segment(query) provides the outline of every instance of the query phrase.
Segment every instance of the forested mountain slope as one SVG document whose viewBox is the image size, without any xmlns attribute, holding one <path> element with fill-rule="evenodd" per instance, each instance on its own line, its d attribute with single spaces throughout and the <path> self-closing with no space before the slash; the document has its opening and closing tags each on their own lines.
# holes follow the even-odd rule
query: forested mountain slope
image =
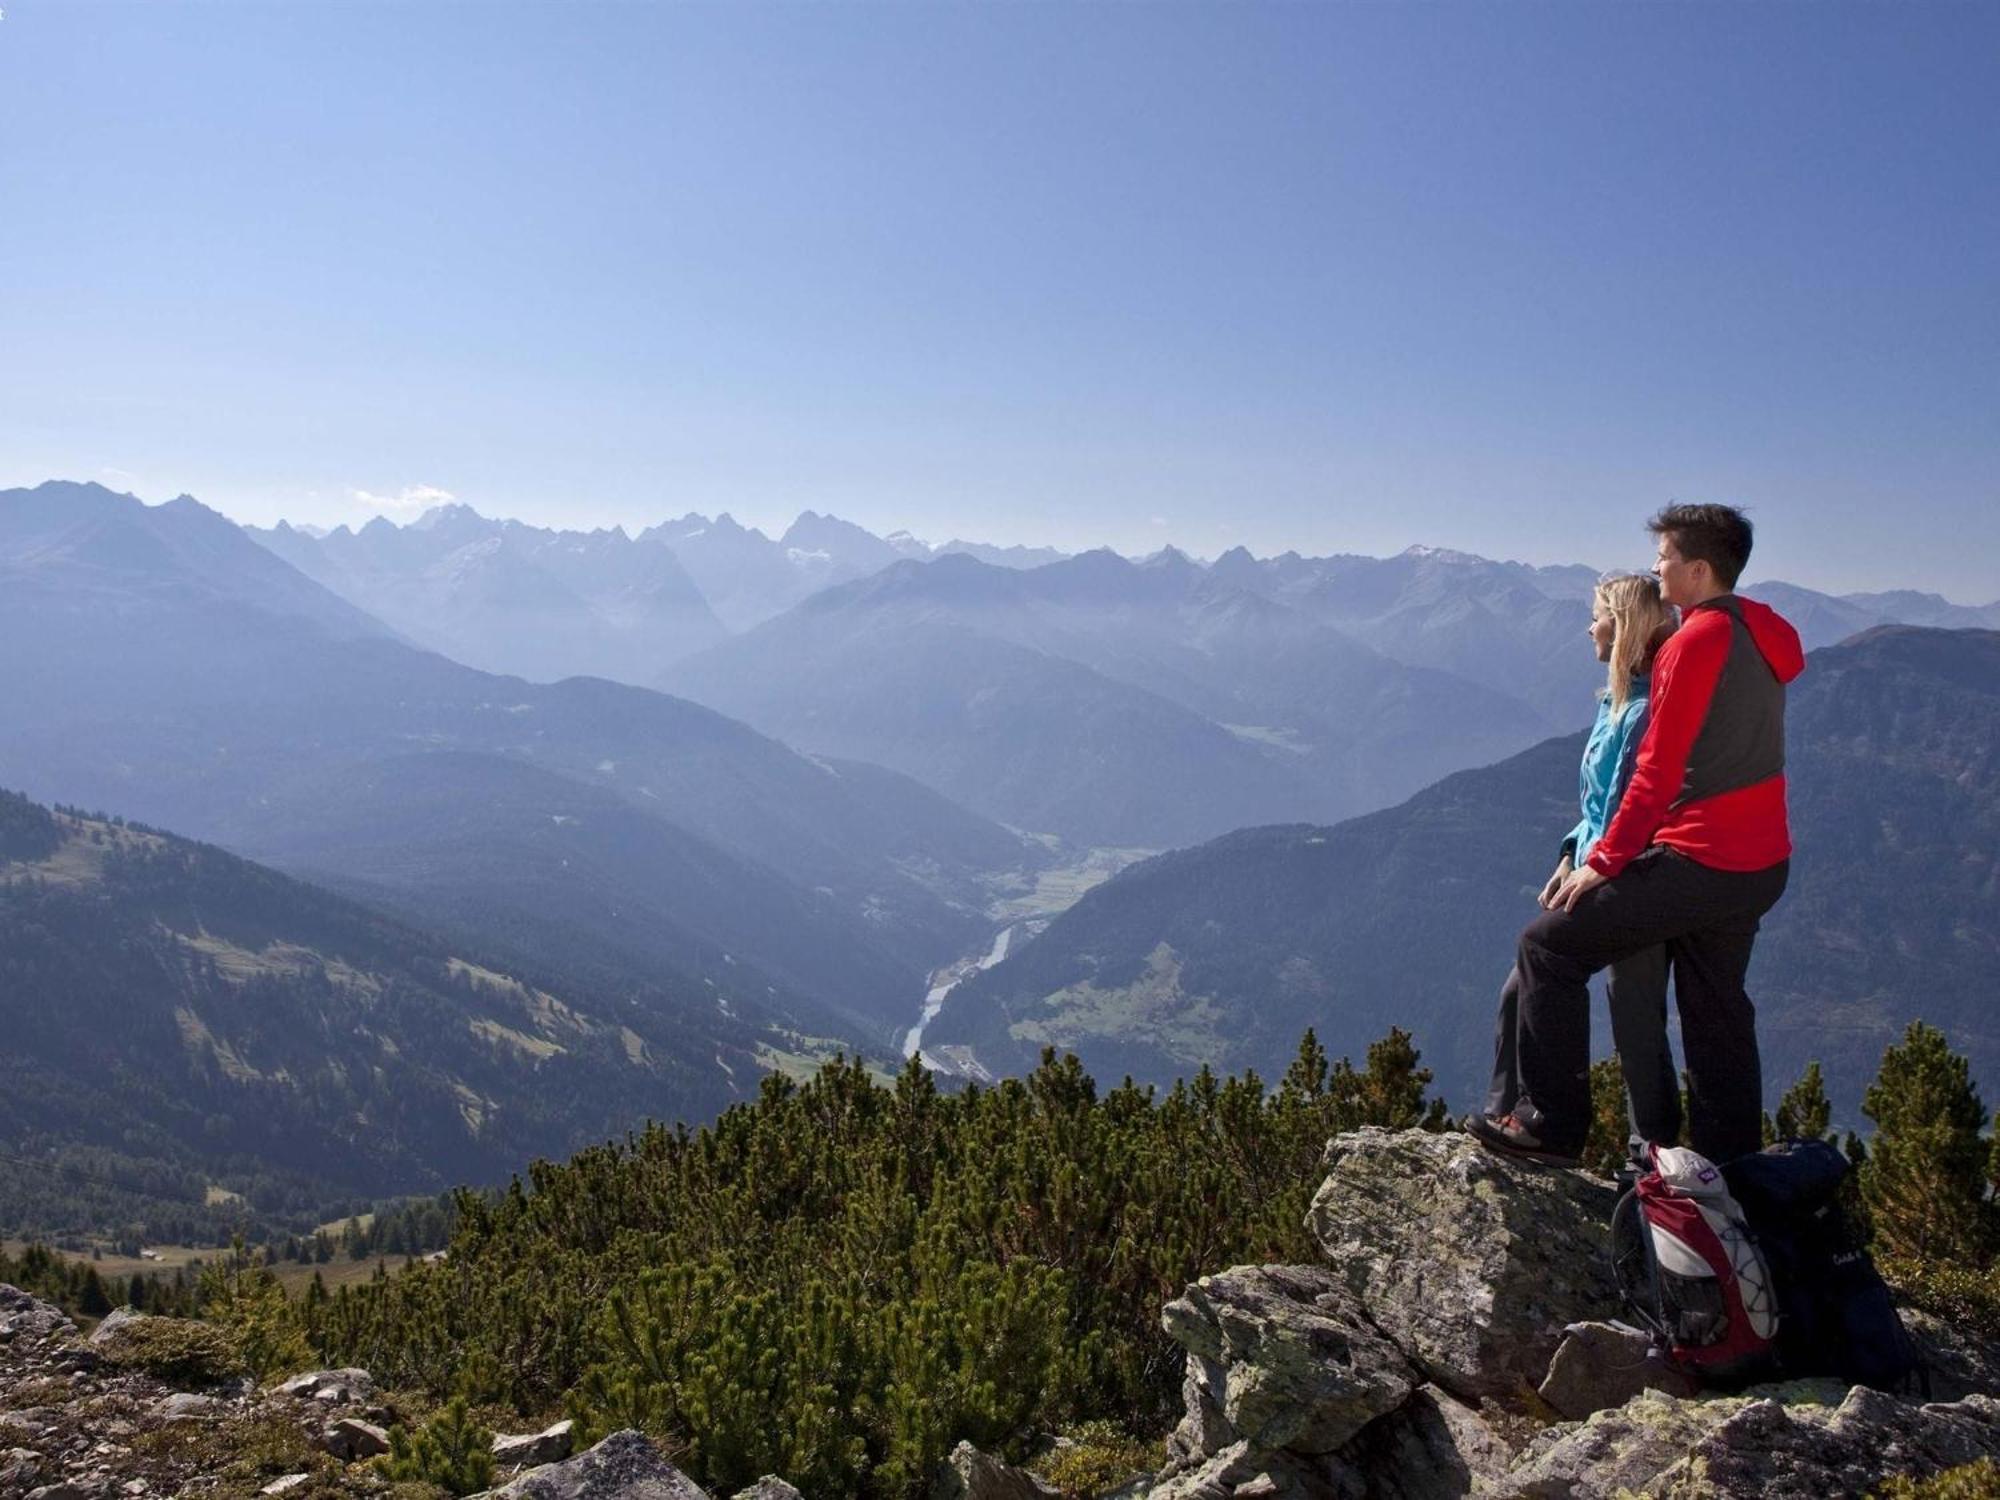
<svg viewBox="0 0 2000 1500">
<path fill-rule="evenodd" d="M 269 1210 L 317 1193 L 384 1195 L 503 1180 L 536 1156 L 560 1156 L 653 1119 L 702 1121 L 758 1087 L 760 1051 L 783 1039 L 751 997 L 722 1006 L 704 983 L 657 965 L 647 988 L 598 989 L 496 961 L 214 848 L 135 826 L 48 808 L 0 792 L 0 1117 L 1 1187 L 30 1162 L 81 1147 L 103 1152 L 136 1178 L 192 1170 Z M 0 1191 L 0 1224 L 17 1222 L 16 1206 Z"/>
<path fill-rule="evenodd" d="M 993 1072 L 1022 1068 L 1043 1043 L 1075 1048 L 1095 1073 L 1167 1080 L 1196 1066 L 1280 1068 L 1302 1027 L 1315 1024 L 1332 1051 L 1353 1051 L 1393 1022 L 1421 1037 L 1452 1099 L 1469 1102 L 1490 1063 L 1492 1004 L 1562 833 L 1573 820 L 1578 737 L 1564 737 L 1496 765 L 1452 776 L 1396 808 L 1338 825 L 1253 828 L 1136 866 L 1096 889 L 1005 962 L 959 986 L 925 1036 L 926 1047 L 969 1046 Z M 1808 1058 L 1822 1058 L 1835 1096 L 1853 1099 L 1887 1044 L 1917 1015 L 1941 1027 L 1988 1083 L 2000 1081 L 2000 1028 L 1992 1017 L 2000 944 L 2000 633 L 1887 627 L 1815 653 L 1790 698 L 1788 770 L 1797 853 L 1790 892 L 1765 924 L 1751 975 L 1770 1081 L 1780 1087 Z"/>
</svg>

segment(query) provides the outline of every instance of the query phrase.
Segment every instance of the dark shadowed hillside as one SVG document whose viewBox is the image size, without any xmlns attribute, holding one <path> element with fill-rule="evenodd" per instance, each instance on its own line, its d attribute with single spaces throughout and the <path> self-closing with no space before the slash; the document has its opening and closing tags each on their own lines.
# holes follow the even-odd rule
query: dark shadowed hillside
<svg viewBox="0 0 2000 1500">
<path fill-rule="evenodd" d="M 1096 1073 L 1167 1080 L 1200 1064 L 1281 1069 L 1302 1026 L 1314 1024 L 1333 1051 L 1356 1052 L 1391 1023 L 1412 1029 L 1455 1099 L 1470 1099 L 1490 1058 L 1492 1003 L 1518 933 L 1571 819 L 1578 739 L 1552 740 L 1501 764 L 1451 777 L 1392 810 L 1328 828 L 1296 826 L 1248 830 L 1137 866 L 1092 892 L 1017 955 L 958 988 L 925 1038 L 927 1048 L 966 1046 L 993 1072 L 1023 1068 L 1043 1043 L 1075 1048 Z M 1815 653 L 1791 697 L 1789 771 L 1797 852 L 1792 890 L 1767 923 L 1752 973 L 1770 1082 L 1779 1089 L 1810 1057 L 1824 1059 L 1833 1096 L 1850 1109 L 1884 1049 L 1912 1016 L 1940 1025 L 1988 1083 L 2000 1078 L 2000 1028 L 1991 1020 L 2000 967 L 2000 634 L 1890 627 Z"/>
<path fill-rule="evenodd" d="M 559 1156 L 653 1118 L 701 1120 L 756 1089 L 762 1056 L 785 1041 L 753 997 L 723 1006 L 703 983 L 655 964 L 648 985 L 595 989 L 443 940 L 211 847 L 118 823 L 51 810 L 0 792 L 0 1146 L 10 1162 L 1 1185 L 26 1161 L 56 1149 L 93 1148 L 142 1173 L 149 1161 L 243 1190 L 268 1178 L 334 1193 L 388 1194 L 502 1179 L 535 1156 Z M 16 1219 L 1 1195 L 0 1224 Z"/>
</svg>

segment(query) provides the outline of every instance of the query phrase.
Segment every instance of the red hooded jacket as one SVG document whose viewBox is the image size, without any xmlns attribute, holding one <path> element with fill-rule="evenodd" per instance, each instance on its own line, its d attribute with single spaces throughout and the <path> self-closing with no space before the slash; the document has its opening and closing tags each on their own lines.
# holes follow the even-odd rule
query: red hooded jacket
<svg viewBox="0 0 2000 1500">
<path fill-rule="evenodd" d="M 1653 669 L 1650 718 L 1631 777 L 1615 815 L 1587 863 L 1612 878 L 1649 845 L 1659 843 L 1711 868 L 1737 872 L 1761 870 L 1790 857 L 1784 771 L 1784 687 L 1804 670 L 1804 653 L 1796 630 L 1770 607 L 1739 596 L 1724 595 L 1685 610 L 1681 627 L 1660 649 Z"/>
</svg>

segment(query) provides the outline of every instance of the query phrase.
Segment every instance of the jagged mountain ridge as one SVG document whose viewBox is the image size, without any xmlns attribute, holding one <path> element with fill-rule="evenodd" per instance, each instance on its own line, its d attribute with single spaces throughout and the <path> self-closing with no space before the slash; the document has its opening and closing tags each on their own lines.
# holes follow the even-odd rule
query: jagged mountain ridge
<svg viewBox="0 0 2000 1500">
<path fill-rule="evenodd" d="M 420 643 L 473 667 L 547 681 L 582 673 L 633 681 L 656 672 L 662 663 L 722 639 L 725 629 L 670 550 L 635 544 L 620 531 L 561 531 L 484 518 L 465 505 L 436 506 L 412 525 L 399 527 L 380 517 L 355 531 L 343 526 L 316 536 L 283 524 L 270 529 L 246 528 L 254 539 L 333 591 Z"/>
<path fill-rule="evenodd" d="M 1449 777 L 1395 808 L 1337 825 L 1248 829 L 1132 867 L 1090 893 L 1006 961 L 958 986 L 924 1036 L 927 1047 L 968 1046 L 991 1072 L 1019 1070 L 1043 1043 L 1076 1050 L 1095 1074 L 1168 1081 L 1208 1061 L 1223 1071 L 1253 1066 L 1274 1077 L 1309 1024 L 1334 1051 L 1356 1054 L 1392 1023 L 1413 1030 L 1451 1099 L 1470 1103 L 1490 1066 L 1492 1003 L 1563 829 L 1573 820 L 1578 736 L 1547 741 L 1505 762 Z M 2000 1084 L 2000 1030 L 1991 1019 L 1991 976 L 2000 970 L 2000 633 L 1887 627 L 1815 653 L 1791 695 L 1788 768 L 1797 854 L 1791 891 L 1765 924 L 1751 974 L 1772 1097 L 1816 1057 L 1849 1120 L 1883 1049 L 1915 1015 L 1942 1027 L 1988 1085 Z"/>
<path fill-rule="evenodd" d="M 1000 547 L 954 540 L 935 547 L 901 531 L 885 539 L 841 518 L 806 510 L 775 541 L 755 527 L 745 528 L 726 512 L 712 518 L 694 512 L 640 531 L 638 541 L 668 547 L 693 577 L 716 612 L 732 632 L 746 631 L 780 614 L 823 589 L 865 577 L 903 559 L 968 554 L 1000 566 L 1025 567 L 1053 561 L 1063 556 L 1052 549 Z"/>
<path fill-rule="evenodd" d="M 129 616 L 141 607 L 177 604 L 255 610 L 304 620 L 335 639 L 383 637 L 393 634 L 382 622 L 256 548 L 244 548 L 238 526 L 186 494 L 154 507 L 96 484 L 52 480 L 30 489 L 0 491 L 0 583 L 60 579 L 73 596 L 69 607 Z M 136 581 L 146 593 L 134 598 Z"/>
</svg>

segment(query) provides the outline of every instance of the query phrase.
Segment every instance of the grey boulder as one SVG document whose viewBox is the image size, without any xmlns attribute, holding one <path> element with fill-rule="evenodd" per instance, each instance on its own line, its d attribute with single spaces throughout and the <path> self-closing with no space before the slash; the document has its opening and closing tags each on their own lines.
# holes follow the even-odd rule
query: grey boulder
<svg viewBox="0 0 2000 1500">
<path fill-rule="evenodd" d="M 376 1385 L 368 1371 L 350 1367 L 315 1371 L 294 1376 L 281 1383 L 277 1388 L 280 1393 L 300 1399 L 332 1404 L 348 1404 L 365 1402 L 373 1398 Z"/>
<path fill-rule="evenodd" d="M 77 1331 L 75 1324 L 61 1309 L 10 1284 L 0 1283 L 0 1343 L 21 1339 L 41 1340 L 60 1335 L 73 1336 Z"/>
<path fill-rule="evenodd" d="M 330 1424 L 321 1434 L 320 1445 L 331 1456 L 344 1462 L 355 1462 L 388 1453 L 391 1447 L 388 1433 L 379 1426 L 353 1417 L 344 1417 Z"/>
<path fill-rule="evenodd" d="M 492 1443 L 492 1453 L 496 1462 L 505 1465 L 541 1465 L 560 1461 L 569 1457 L 572 1452 L 574 1421 L 565 1419 L 537 1433 L 495 1436 Z"/>
<path fill-rule="evenodd" d="M 801 1492 L 785 1480 L 776 1476 L 764 1476 L 754 1484 L 738 1492 L 731 1500 L 804 1500 Z"/>
<path fill-rule="evenodd" d="M 164 1422 L 196 1421 L 216 1419 L 224 1415 L 228 1409 L 226 1403 L 212 1395 L 184 1392 L 176 1392 L 160 1399 L 153 1408 L 154 1414 Z"/>
<path fill-rule="evenodd" d="M 524 1473 L 505 1486 L 483 1493 L 494 1500 L 629 1500 L 708 1500 L 705 1492 L 667 1461 L 644 1435 L 629 1429 L 614 1433 L 584 1453 L 566 1461 L 539 1466 Z"/>
<path fill-rule="evenodd" d="M 1696 1394 L 1696 1383 L 1668 1363 L 1646 1334 L 1621 1324 L 1589 1321 L 1566 1328 L 1538 1394 L 1566 1419 L 1579 1420 L 1607 1407 L 1620 1406 L 1644 1390 L 1653 1389 L 1684 1397 Z"/>
<path fill-rule="evenodd" d="M 961 1441 L 949 1456 L 932 1491 L 933 1500 L 1057 1500 L 1060 1492 L 1037 1477 L 976 1448 L 968 1441 Z"/>
<path fill-rule="evenodd" d="M 1929 1380 L 1929 1393 L 1936 1401 L 1954 1401 L 1971 1394 L 2000 1394 L 2000 1346 L 1977 1338 L 1958 1325 L 1910 1306 L 1899 1309 L 1902 1321 L 1914 1343 Z"/>
<path fill-rule="evenodd" d="M 1518 1466 L 1488 1492 L 1512 1500 L 1609 1500 L 1619 1495 L 1743 1494 L 1770 1500 L 1862 1500 L 1892 1475 L 1933 1471 L 2000 1455 L 2000 1401 L 1976 1395 L 1955 1403 L 1918 1405 L 1865 1388 L 1843 1389 L 1837 1382 L 1805 1381 L 1757 1388 L 1741 1396 L 1686 1401 L 1656 1391 L 1541 1435 Z"/>
<path fill-rule="evenodd" d="M 129 1307 L 122 1307 L 111 1311 L 92 1331 L 86 1340 L 90 1345 L 99 1348 L 113 1348 L 128 1337 L 134 1328 L 147 1322 L 152 1315 L 141 1313 Z"/>
<path fill-rule="evenodd" d="M 1372 1421 L 1402 1404 L 1417 1384 L 1408 1361 L 1370 1322 L 1336 1274 L 1314 1266 L 1239 1267 L 1199 1280 L 1162 1311 L 1164 1330 L 1190 1353 L 1191 1420 L 1201 1427 L 1196 1444 L 1210 1454 L 1240 1438 L 1259 1451 L 1282 1449 L 1304 1455 L 1333 1452 Z"/>
<path fill-rule="evenodd" d="M 1463 1134 L 1370 1128 L 1335 1137 L 1325 1152 L 1327 1175 L 1311 1206 L 1307 1224 L 1330 1265 L 1376 1325 L 1432 1381 L 1465 1400 L 1508 1395 L 1541 1382 L 1566 1325 L 1610 1316 L 1619 1304 L 1607 1261 L 1607 1228 L 1616 1193 L 1610 1184 L 1583 1174 L 1497 1157 Z"/>
</svg>

